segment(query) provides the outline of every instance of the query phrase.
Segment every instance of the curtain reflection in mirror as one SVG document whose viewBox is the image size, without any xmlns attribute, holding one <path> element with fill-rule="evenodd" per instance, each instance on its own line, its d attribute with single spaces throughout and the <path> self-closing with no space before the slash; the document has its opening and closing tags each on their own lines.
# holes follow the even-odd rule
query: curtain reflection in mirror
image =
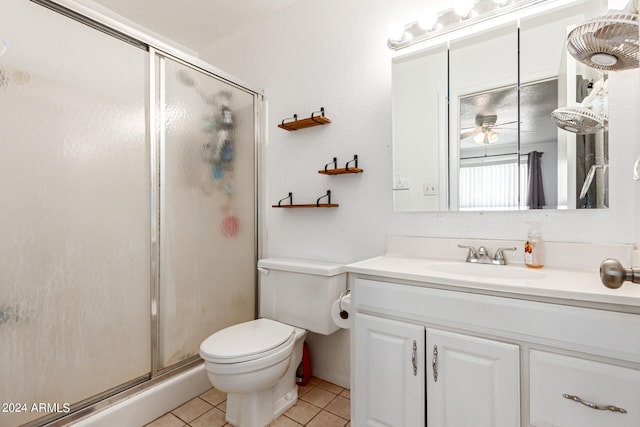
<svg viewBox="0 0 640 427">
<path fill-rule="evenodd" d="M 532 151 L 527 154 L 528 185 L 527 198 L 527 206 L 531 209 L 541 209 L 546 205 L 544 191 L 541 162 L 542 153 L 537 151 Z"/>
</svg>

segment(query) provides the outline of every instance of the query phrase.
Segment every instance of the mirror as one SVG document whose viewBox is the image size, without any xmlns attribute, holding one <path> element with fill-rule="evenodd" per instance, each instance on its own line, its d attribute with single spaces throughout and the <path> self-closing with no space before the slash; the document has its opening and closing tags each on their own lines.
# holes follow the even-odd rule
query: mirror
<svg viewBox="0 0 640 427">
<path fill-rule="evenodd" d="M 578 104 L 593 92 L 595 102 L 606 108 L 606 76 L 577 62 L 567 53 L 565 44 L 567 32 L 578 23 L 606 12 L 606 2 L 601 0 L 584 0 L 514 19 L 498 27 L 395 58 L 392 63 L 393 179 L 394 211 L 447 211 L 605 208 L 608 204 L 607 128 L 589 131 L 585 135 L 561 128 L 552 118 L 552 111 L 564 112 L 570 106 Z"/>
</svg>

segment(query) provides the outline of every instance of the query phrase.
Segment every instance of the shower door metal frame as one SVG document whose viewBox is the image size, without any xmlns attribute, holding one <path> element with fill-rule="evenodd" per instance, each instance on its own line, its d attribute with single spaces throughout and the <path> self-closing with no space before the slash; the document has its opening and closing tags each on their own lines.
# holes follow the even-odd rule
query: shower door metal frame
<svg viewBox="0 0 640 427">
<path fill-rule="evenodd" d="M 148 91 L 146 99 L 147 129 L 147 141 L 150 156 L 149 173 L 151 235 L 150 284 L 151 359 L 149 373 L 79 402 L 72 405 L 70 414 L 50 414 L 23 425 L 23 427 L 38 427 L 46 425 L 52 427 L 61 427 L 73 421 L 77 421 L 185 371 L 202 362 L 199 356 L 194 356 L 185 360 L 164 368 L 159 368 L 160 332 L 160 228 L 160 157 L 161 133 L 159 124 L 163 122 L 157 107 L 162 95 L 156 92 L 156 88 L 163 90 L 162 81 L 158 81 L 158 63 L 160 58 L 167 58 L 187 66 L 243 91 L 253 96 L 254 138 L 254 183 L 255 193 L 254 208 L 254 259 L 258 259 L 262 252 L 260 233 L 262 226 L 260 195 L 263 191 L 258 178 L 261 167 L 262 141 L 265 135 L 266 102 L 262 90 L 254 88 L 231 75 L 192 55 L 180 50 L 137 29 L 128 26 L 110 17 L 70 0 L 29 0 L 37 4 L 147 51 L 148 57 Z M 255 315 L 257 316 L 258 304 L 257 269 L 255 275 Z"/>
<path fill-rule="evenodd" d="M 164 172 L 160 167 L 162 156 L 162 149 L 165 145 L 165 136 L 159 124 L 165 123 L 164 109 L 156 107 L 164 104 L 166 91 L 164 68 L 161 60 L 168 59 L 205 74 L 228 85 L 252 95 L 254 110 L 254 180 L 255 196 L 254 205 L 256 210 L 254 220 L 255 239 L 253 257 L 257 260 L 261 252 L 258 246 L 258 239 L 260 227 L 258 215 L 260 199 L 260 193 L 258 175 L 260 168 L 260 143 L 263 132 L 263 110 L 264 96 L 246 87 L 231 80 L 227 77 L 217 75 L 209 64 L 192 58 L 193 62 L 149 46 L 149 124 L 149 141 L 151 164 L 151 188 L 152 198 L 151 203 L 152 235 L 151 260 L 151 377 L 171 371 L 183 365 L 188 365 L 201 360 L 199 356 L 193 356 L 164 368 L 160 368 L 160 319 L 159 312 L 161 295 L 160 288 L 160 213 L 161 189 L 160 183 L 163 179 Z M 255 294 L 255 318 L 258 314 L 258 290 L 256 285 Z M 257 269 L 253 280 L 257 285 Z"/>
</svg>

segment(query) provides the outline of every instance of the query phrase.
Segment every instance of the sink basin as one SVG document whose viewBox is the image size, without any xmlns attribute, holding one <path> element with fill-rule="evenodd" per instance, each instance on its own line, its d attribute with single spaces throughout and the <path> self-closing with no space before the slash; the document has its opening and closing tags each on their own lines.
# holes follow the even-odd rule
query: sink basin
<svg viewBox="0 0 640 427">
<path fill-rule="evenodd" d="M 436 273 L 444 273 L 448 275 L 454 275 L 461 276 L 487 278 L 527 280 L 538 279 L 544 277 L 544 273 L 537 270 L 532 270 L 522 266 L 516 266 L 484 264 L 461 262 L 443 262 L 439 263 L 426 264 L 426 268 Z"/>
</svg>

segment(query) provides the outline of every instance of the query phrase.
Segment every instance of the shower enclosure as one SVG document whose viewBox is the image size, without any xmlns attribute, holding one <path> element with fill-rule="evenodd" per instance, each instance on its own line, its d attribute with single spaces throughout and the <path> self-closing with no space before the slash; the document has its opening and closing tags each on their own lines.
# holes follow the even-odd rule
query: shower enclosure
<svg viewBox="0 0 640 427">
<path fill-rule="evenodd" d="M 256 158 L 262 96 L 196 60 L 177 56 L 47 1 L 4 0 L 0 23 L 0 289 L 0 427 L 43 425 L 148 381 L 197 362 L 199 343 L 214 331 L 255 317 L 257 237 Z"/>
</svg>

